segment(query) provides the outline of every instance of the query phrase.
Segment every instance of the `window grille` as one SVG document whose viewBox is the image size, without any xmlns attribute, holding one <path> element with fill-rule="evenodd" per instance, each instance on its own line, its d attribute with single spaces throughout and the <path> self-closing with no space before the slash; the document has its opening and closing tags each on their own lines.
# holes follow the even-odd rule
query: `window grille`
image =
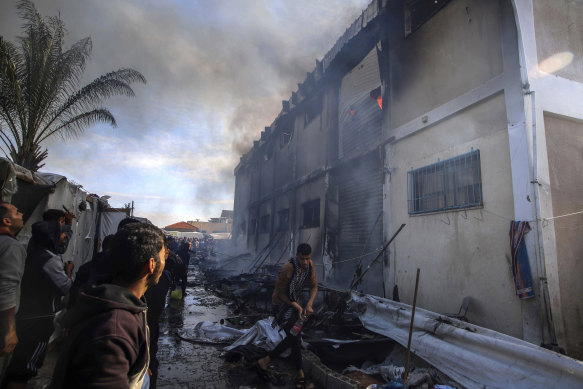
<svg viewBox="0 0 583 389">
<path fill-rule="evenodd" d="M 473 150 L 469 153 L 462 155 L 408 172 L 408 192 L 409 201 L 408 212 L 413 215 L 418 214 L 483 206 L 480 160 L 479 150 Z"/>
</svg>

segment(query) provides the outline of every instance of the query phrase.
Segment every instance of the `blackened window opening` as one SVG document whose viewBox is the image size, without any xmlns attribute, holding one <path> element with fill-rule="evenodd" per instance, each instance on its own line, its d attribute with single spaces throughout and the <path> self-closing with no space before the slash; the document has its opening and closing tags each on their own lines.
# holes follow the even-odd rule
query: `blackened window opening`
<svg viewBox="0 0 583 389">
<path fill-rule="evenodd" d="M 289 208 L 278 211 L 277 218 L 276 226 L 277 226 L 276 230 L 279 231 L 287 231 L 289 228 Z"/>
<path fill-rule="evenodd" d="M 311 228 L 320 226 L 320 198 L 314 200 L 308 201 L 302 204 L 302 219 L 301 228 Z"/>
</svg>

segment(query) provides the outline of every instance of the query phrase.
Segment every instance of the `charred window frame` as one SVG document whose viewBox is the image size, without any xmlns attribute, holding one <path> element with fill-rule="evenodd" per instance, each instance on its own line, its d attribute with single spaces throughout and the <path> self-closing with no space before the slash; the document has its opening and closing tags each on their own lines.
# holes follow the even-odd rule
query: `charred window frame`
<svg viewBox="0 0 583 389">
<path fill-rule="evenodd" d="M 280 134 L 280 148 L 282 148 L 288 144 L 289 144 L 293 136 L 293 128 L 290 129 L 282 130 Z"/>
<path fill-rule="evenodd" d="M 280 232 L 289 230 L 289 208 L 287 208 L 277 212 L 277 218 L 276 231 Z"/>
<path fill-rule="evenodd" d="M 261 216 L 260 221 L 259 232 L 262 233 L 269 233 L 270 231 L 270 215 L 268 214 Z"/>
<path fill-rule="evenodd" d="M 451 1 L 452 0 L 407 0 L 404 7 L 405 31 L 405 37 L 407 37 L 418 29 Z"/>
<path fill-rule="evenodd" d="M 263 147 L 263 157 L 264 161 L 269 161 L 273 156 L 273 144 L 271 143 L 267 144 Z"/>
<path fill-rule="evenodd" d="M 319 115 L 321 114 L 323 106 L 323 99 L 322 94 L 318 94 L 312 98 L 305 104 L 304 113 L 304 128 L 313 120 Z"/>
<path fill-rule="evenodd" d="M 408 172 L 408 182 L 409 202 L 408 211 L 410 215 L 478 207 L 483 206 L 480 158 L 479 149 L 471 152 Z"/>
<path fill-rule="evenodd" d="M 320 198 L 302 203 L 301 208 L 302 208 L 301 229 L 312 228 L 320 226 Z"/>
</svg>

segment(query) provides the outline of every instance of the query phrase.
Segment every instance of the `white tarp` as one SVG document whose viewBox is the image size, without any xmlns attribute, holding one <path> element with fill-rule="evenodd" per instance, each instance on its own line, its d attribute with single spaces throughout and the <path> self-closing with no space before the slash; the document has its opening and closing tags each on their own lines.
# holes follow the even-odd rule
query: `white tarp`
<svg viewBox="0 0 583 389">
<path fill-rule="evenodd" d="M 179 334 L 180 337 L 186 340 L 209 343 L 225 343 L 235 341 L 230 345 L 223 348 L 228 351 L 240 345 L 252 344 L 268 351 L 272 350 L 284 339 L 285 335 L 282 330 L 280 333 L 279 326 L 273 326 L 274 317 L 269 317 L 255 323 L 253 327 L 241 330 L 211 322 L 198 322 L 193 329 L 188 329 L 182 330 Z"/>
<path fill-rule="evenodd" d="M 416 308 L 411 348 L 412 352 L 425 360 L 463 386 L 471 389 L 496 388 L 531 389 L 539 388 L 552 389 L 583 388 L 583 362 L 568 357 L 504 334 L 418 308 Z M 362 295 L 352 292 L 352 299 L 358 308 L 360 319 L 365 327 L 371 331 L 389 337 L 407 348 L 412 306 L 369 295 Z"/>
<path fill-rule="evenodd" d="M 274 318 L 272 316 L 259 321 L 242 336 L 239 339 L 229 346 L 225 347 L 225 350 L 230 350 L 240 345 L 252 344 L 268 351 L 273 350 L 285 337 L 285 333 L 279 329 L 278 325 L 273 326 Z"/>
<path fill-rule="evenodd" d="M 207 322 L 202 321 L 196 324 L 193 329 L 184 329 L 179 332 L 179 336 L 184 339 L 193 341 L 209 343 L 227 343 L 236 340 L 245 334 L 249 330 L 241 330 L 226 326 L 221 325 L 217 323 Z"/>
</svg>

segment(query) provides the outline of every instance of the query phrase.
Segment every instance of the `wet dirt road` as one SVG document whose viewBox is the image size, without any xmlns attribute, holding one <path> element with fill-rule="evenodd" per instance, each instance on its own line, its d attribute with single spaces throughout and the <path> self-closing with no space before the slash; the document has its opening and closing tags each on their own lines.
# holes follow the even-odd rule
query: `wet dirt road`
<svg viewBox="0 0 583 389">
<path fill-rule="evenodd" d="M 170 299 L 166 310 L 161 319 L 158 358 L 160 362 L 158 382 L 158 388 L 269 388 L 276 387 L 270 383 L 260 380 L 255 372 L 239 363 L 227 363 L 221 356 L 223 346 L 189 342 L 178 337 L 177 332 L 183 329 L 194 328 L 196 324 L 202 321 L 215 322 L 232 314 L 224 299 L 205 289 L 202 285 L 202 276 L 196 264 L 191 264 L 189 271 L 189 282 L 187 290 L 187 296 L 182 300 Z M 284 385 L 277 388 L 293 388 L 293 369 L 289 362 L 279 359 L 274 362 L 274 369 L 285 381 Z"/>
</svg>

